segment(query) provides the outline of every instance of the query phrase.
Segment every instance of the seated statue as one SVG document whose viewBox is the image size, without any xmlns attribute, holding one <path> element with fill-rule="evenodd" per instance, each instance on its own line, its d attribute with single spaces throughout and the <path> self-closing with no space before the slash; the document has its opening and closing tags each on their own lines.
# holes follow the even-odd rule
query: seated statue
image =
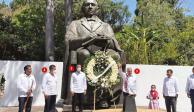
<svg viewBox="0 0 194 112">
<path fill-rule="evenodd" d="M 66 48 L 64 66 L 67 71 L 67 66 L 71 64 L 79 64 L 83 65 L 85 60 L 89 57 L 93 55 L 98 50 L 107 52 L 109 56 L 110 55 L 115 59 L 117 60 L 124 59 L 124 54 L 114 36 L 114 33 L 110 25 L 100 20 L 97 15 L 98 5 L 96 0 L 85 0 L 83 3 L 82 7 L 82 11 L 84 15 L 84 17 L 78 20 L 72 21 L 70 25 L 68 27 L 65 37 L 65 50 Z M 102 100 L 100 104 L 104 104 L 100 107 L 106 106 L 107 103 L 101 103 L 104 102 L 108 102 L 109 96 L 104 97 L 104 93 L 101 100 Z M 92 99 L 92 93 L 91 89 L 88 89 L 87 92 L 88 93 L 87 98 L 89 103 L 93 102 L 88 100 Z M 69 82 L 68 75 L 64 75 L 66 82 Z M 120 61 L 125 62 L 125 59 Z M 97 94 L 98 96 L 98 91 Z"/>
<path fill-rule="evenodd" d="M 114 33 L 110 25 L 100 20 L 97 16 L 98 5 L 96 0 L 85 0 L 83 3 L 82 7 L 82 11 L 84 15 L 84 17 L 79 20 L 72 21 L 70 25 L 69 25 L 65 36 L 66 48 L 66 56 L 69 51 L 71 53 L 69 54 L 71 58 L 70 60 L 70 64 L 83 64 L 86 58 L 90 56 L 96 52 L 98 50 L 105 51 L 109 51 L 110 55 L 116 57 L 114 58 L 120 59 L 120 58 L 122 51 L 117 41 L 114 36 Z"/>
</svg>

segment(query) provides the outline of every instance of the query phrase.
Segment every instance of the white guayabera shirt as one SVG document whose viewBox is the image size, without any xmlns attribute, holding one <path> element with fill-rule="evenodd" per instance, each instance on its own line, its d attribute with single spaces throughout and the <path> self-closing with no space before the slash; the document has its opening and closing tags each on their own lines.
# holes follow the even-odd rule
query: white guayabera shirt
<svg viewBox="0 0 194 112">
<path fill-rule="evenodd" d="M 177 79 L 173 76 L 169 77 L 171 78 L 166 77 L 164 78 L 163 87 L 163 94 L 164 96 L 168 96 L 175 97 L 178 93 L 179 92 Z"/>
<path fill-rule="evenodd" d="M 187 79 L 186 88 L 186 92 L 189 93 L 190 93 L 190 90 L 193 89 L 194 89 L 194 74 L 191 74 Z"/>
<path fill-rule="evenodd" d="M 30 76 L 29 74 L 29 76 L 23 73 L 24 74 L 20 74 L 17 81 L 18 95 L 20 97 L 27 97 L 27 94 L 26 94 L 30 88 L 31 89 L 33 90 L 31 91 L 34 91 L 36 87 L 36 82 L 34 77 L 35 76 L 31 74 Z M 29 96 L 33 96 L 33 92 L 32 94 Z"/>
<path fill-rule="evenodd" d="M 85 90 L 87 90 L 87 85 L 85 73 L 81 72 L 80 73 L 76 72 L 74 72 L 73 74 L 72 72 L 70 86 L 70 90 L 75 93 L 84 93 Z"/>
<path fill-rule="evenodd" d="M 126 90 L 125 85 L 125 81 L 127 77 L 126 73 L 123 72 L 121 68 L 119 70 L 119 74 L 122 78 L 123 82 L 122 87 L 123 92 L 128 93 L 134 95 L 132 94 L 136 94 L 136 90 L 137 86 L 136 81 L 136 77 L 133 75 L 129 76 L 128 79 L 128 83 L 127 87 L 128 85 L 128 90 Z"/>
<path fill-rule="evenodd" d="M 57 78 L 56 74 L 52 75 L 49 73 L 48 73 L 44 75 L 42 84 L 42 88 L 43 92 L 47 95 L 57 95 L 58 92 L 57 87 Z"/>
</svg>

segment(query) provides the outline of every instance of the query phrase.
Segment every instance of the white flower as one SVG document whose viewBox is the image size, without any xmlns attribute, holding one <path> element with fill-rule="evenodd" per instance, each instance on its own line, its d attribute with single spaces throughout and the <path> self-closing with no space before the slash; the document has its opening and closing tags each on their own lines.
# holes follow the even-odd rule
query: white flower
<svg viewBox="0 0 194 112">
<path fill-rule="evenodd" d="M 101 86 L 104 87 L 105 87 L 104 83 L 102 83 Z"/>
<path fill-rule="evenodd" d="M 92 84 L 90 85 L 94 84 L 98 84 L 96 85 L 107 88 L 111 88 L 113 86 L 118 82 L 117 79 L 118 69 L 117 65 L 114 59 L 112 57 L 101 51 L 99 51 L 95 53 L 95 57 L 94 58 L 90 58 L 92 59 L 87 63 L 86 67 L 85 71 L 86 69 L 86 74 L 88 79 Z M 110 69 L 111 69 L 111 73 L 109 72 L 105 73 L 105 77 L 101 79 L 98 79 L 96 75 L 95 77 L 94 70 L 95 69 L 104 69 L 106 68 L 102 65 L 108 66 L 110 66 L 108 65 L 112 63 L 115 63 L 115 64 L 112 65 Z M 96 66 L 94 69 L 95 64 Z"/>
</svg>

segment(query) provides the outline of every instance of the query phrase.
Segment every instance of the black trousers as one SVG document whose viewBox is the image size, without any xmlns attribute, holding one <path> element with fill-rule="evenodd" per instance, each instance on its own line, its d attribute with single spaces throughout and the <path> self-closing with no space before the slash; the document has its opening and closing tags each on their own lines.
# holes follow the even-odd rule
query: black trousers
<svg viewBox="0 0 194 112">
<path fill-rule="evenodd" d="M 194 89 L 191 89 L 190 91 L 190 95 L 192 107 L 192 112 L 194 112 Z"/>
<path fill-rule="evenodd" d="M 137 112 L 136 106 L 135 97 L 134 95 L 130 95 L 127 93 L 123 92 L 123 112 Z"/>
<path fill-rule="evenodd" d="M 56 102 L 56 95 L 48 95 L 46 99 L 45 100 L 44 112 L 56 112 L 55 104 Z"/>
<path fill-rule="evenodd" d="M 80 112 L 84 111 L 83 110 L 83 104 L 84 94 L 82 93 L 74 93 L 73 97 L 72 98 L 72 112 L 76 112 L 76 107 L 78 103 L 79 111 Z"/>
<path fill-rule="evenodd" d="M 27 97 L 18 97 L 19 104 L 19 108 L 18 112 L 23 112 L 24 106 L 27 99 Z M 33 97 L 29 97 L 28 101 L 25 108 L 25 112 L 31 112 L 31 108 L 33 99 Z"/>
<path fill-rule="evenodd" d="M 177 97 L 175 97 L 165 96 L 165 100 L 166 108 L 167 112 L 171 112 L 172 109 L 172 112 L 176 112 L 176 111 Z"/>
</svg>

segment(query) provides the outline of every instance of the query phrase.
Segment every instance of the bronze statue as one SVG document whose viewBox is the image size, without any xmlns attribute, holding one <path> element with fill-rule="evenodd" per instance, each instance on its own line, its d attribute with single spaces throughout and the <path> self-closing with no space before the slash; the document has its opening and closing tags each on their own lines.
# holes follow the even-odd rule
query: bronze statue
<svg viewBox="0 0 194 112">
<path fill-rule="evenodd" d="M 98 5 L 96 1 L 97 0 L 85 0 L 82 6 L 82 12 L 84 13 L 84 17 L 79 20 L 72 21 L 68 28 L 65 36 L 66 38 L 66 40 L 65 40 L 71 52 L 71 57 L 77 57 L 77 60 L 72 58 L 71 59 L 71 64 L 78 64 L 76 63 L 82 64 L 85 59 L 96 51 L 99 50 L 104 50 L 108 51 L 117 58 L 120 59 L 120 54 L 118 53 L 122 52 L 118 43 L 114 36 L 114 33 L 110 25 L 107 23 L 102 22 L 97 16 Z"/>
<path fill-rule="evenodd" d="M 67 69 L 68 71 L 67 66 L 71 64 L 79 64 L 83 65 L 86 58 L 92 55 L 97 51 L 99 50 L 108 52 L 108 53 L 116 59 L 121 60 L 119 59 L 123 59 L 125 60 L 123 51 L 121 49 L 117 41 L 114 36 L 114 33 L 110 25 L 100 20 L 97 15 L 98 5 L 96 0 L 85 0 L 83 3 L 82 7 L 82 11 L 84 15 L 84 17 L 78 20 L 72 21 L 68 28 L 66 32 L 65 39 L 65 47 L 66 51 L 65 53 L 65 57 L 64 66 L 66 71 Z M 68 83 L 69 78 L 67 71 L 66 72 L 67 74 L 64 75 L 65 79 L 64 80 Z M 109 99 L 109 96 L 106 96 L 106 98 L 103 97 L 103 101 L 105 99 Z M 91 90 L 88 94 L 92 94 Z M 67 99 L 69 98 L 67 94 Z M 89 97 L 86 99 L 90 99 Z M 67 88 L 69 87 L 64 87 Z"/>
</svg>

